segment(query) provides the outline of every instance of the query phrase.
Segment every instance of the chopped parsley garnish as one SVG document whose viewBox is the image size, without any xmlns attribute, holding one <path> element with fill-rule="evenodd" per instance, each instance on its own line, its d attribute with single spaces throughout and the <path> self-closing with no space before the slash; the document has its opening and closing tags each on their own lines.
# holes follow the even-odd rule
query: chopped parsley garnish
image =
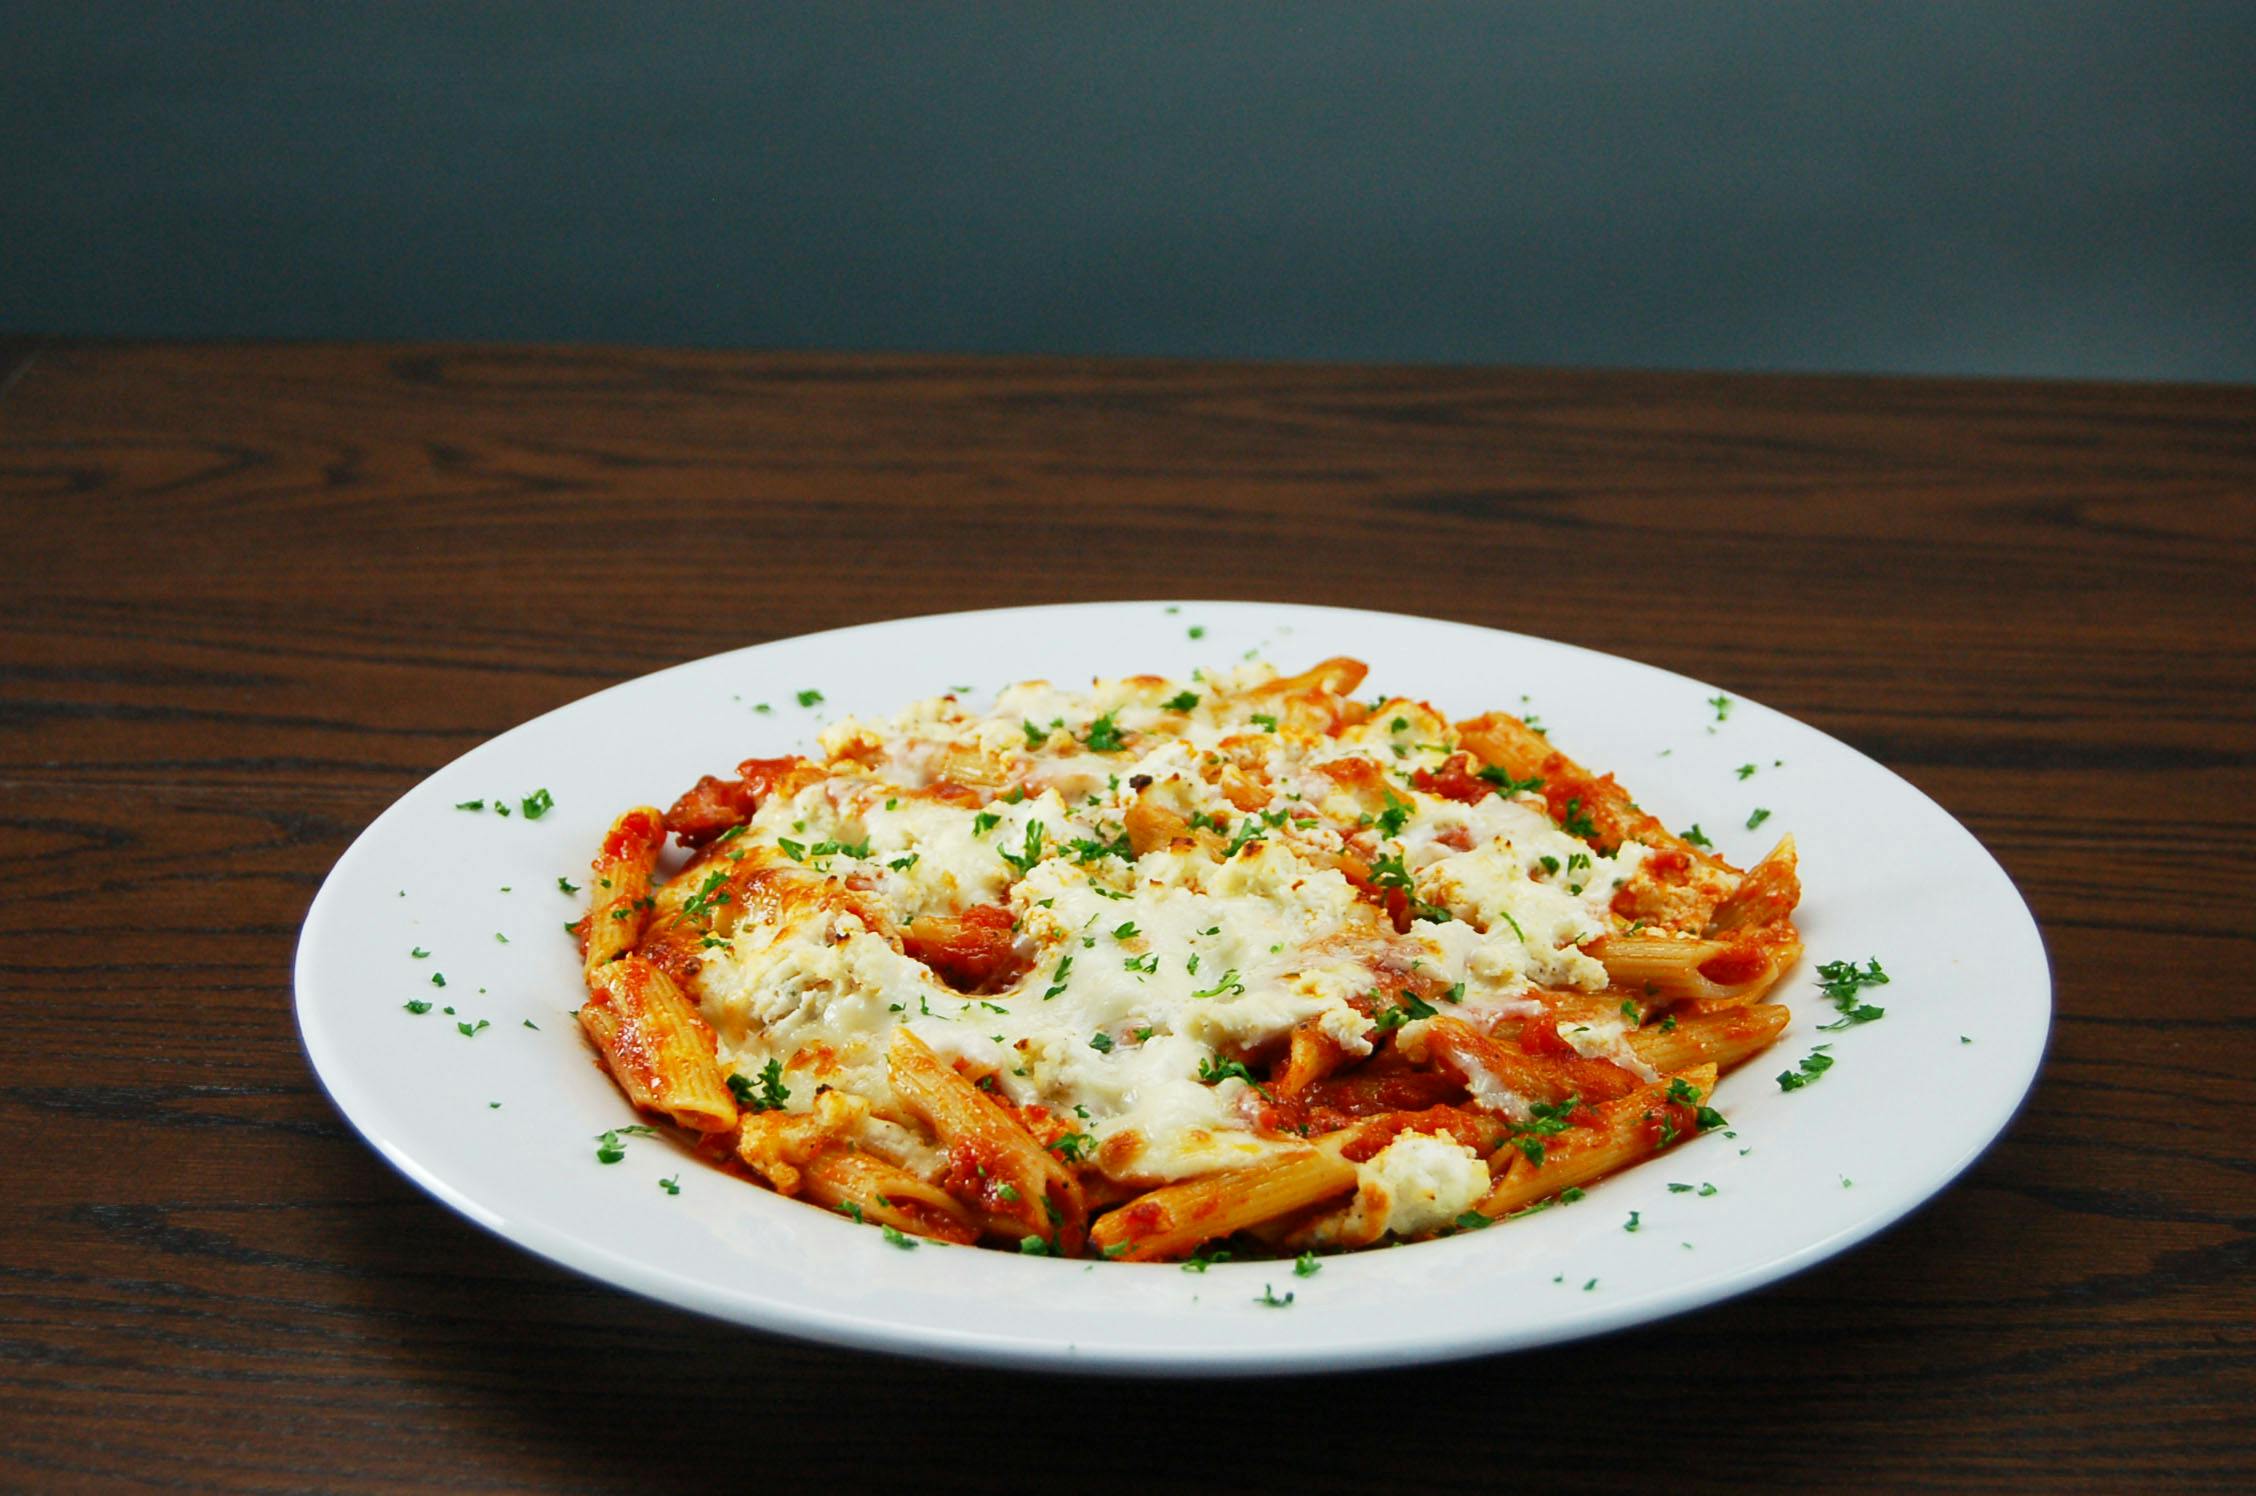
<svg viewBox="0 0 2256 1496">
<path fill-rule="evenodd" d="M 1773 814 L 1769 809 L 1758 807 L 1750 815 L 1745 825 L 1745 829 L 1754 830 Z"/>
<path fill-rule="evenodd" d="M 1544 1162 L 1546 1147 L 1543 1139 L 1563 1133 L 1570 1126 L 1569 1115 L 1581 1105 L 1579 1097 L 1571 1096 L 1564 1101 L 1554 1104 L 1535 1102 L 1530 1105 L 1530 1115 L 1527 1121 L 1513 1124 L 1510 1144 L 1518 1148 L 1531 1164 L 1540 1167 Z"/>
<path fill-rule="evenodd" d="M 803 844 L 788 838 L 778 838 L 778 845 L 794 862 L 804 862 L 806 858 L 806 848 Z"/>
<path fill-rule="evenodd" d="M 1833 1057 L 1825 1053 L 1822 1046 L 1798 1062 L 1798 1069 L 1781 1073 L 1776 1079 L 1782 1091 L 1794 1091 L 1810 1085 L 1834 1064 Z"/>
<path fill-rule="evenodd" d="M 832 1208 L 839 1213 L 847 1215 L 858 1224 L 866 1224 L 862 1206 L 857 1202 L 848 1199 L 836 1205 Z"/>
<path fill-rule="evenodd" d="M 431 1002 L 418 999 L 408 1000 L 404 1005 L 405 1010 L 413 1014 L 419 1015 L 429 1012 L 433 1005 Z"/>
<path fill-rule="evenodd" d="M 1201 699 L 1195 693 L 1185 690 L 1163 703 L 1163 708 L 1172 711 L 1187 713 L 1195 709 Z"/>
<path fill-rule="evenodd" d="M 1714 845 L 1696 822 L 1681 834 L 1681 839 L 1690 845 L 1712 850 Z"/>
<path fill-rule="evenodd" d="M 1374 1014 L 1374 1023 L 1381 1032 L 1388 1032 L 1414 1020 L 1436 1017 L 1439 1011 L 1407 990 L 1397 993 L 1397 1004 L 1381 1009 Z"/>
<path fill-rule="evenodd" d="M 892 1246 L 905 1250 L 915 1250 L 920 1244 L 917 1239 L 906 1234 L 890 1224 L 882 1226 L 883 1239 Z"/>
<path fill-rule="evenodd" d="M 1203 1274 L 1214 1264 L 1230 1261 L 1232 1252 L 1213 1243 L 1203 1243 L 1195 1250 L 1192 1256 L 1181 1265 L 1181 1271 Z"/>
<path fill-rule="evenodd" d="M 424 959 L 428 957 L 430 953 L 427 949 L 420 947 L 411 948 L 411 957 L 418 959 Z"/>
<path fill-rule="evenodd" d="M 1026 746 L 1031 750 L 1042 748 L 1048 742 L 1049 730 L 1030 720 L 1022 721 L 1021 726 L 1026 742 Z"/>
<path fill-rule="evenodd" d="M 1455 1218 L 1454 1225 L 1458 1231 L 1473 1231 L 1487 1228 L 1494 1223 L 1492 1218 L 1476 1210 L 1467 1210 Z"/>
<path fill-rule="evenodd" d="M 683 918 L 701 918 L 709 924 L 712 912 L 716 907 L 732 902 L 732 896 L 727 889 L 728 875 L 725 871 L 716 870 L 708 874 L 701 887 L 681 906 Z"/>
<path fill-rule="evenodd" d="M 1052 985 L 1044 992 L 1043 997 L 1045 1001 L 1056 997 L 1066 991 L 1073 958 L 1068 954 L 1062 957 L 1052 976 Z"/>
<path fill-rule="evenodd" d="M 1252 713 L 1251 720 L 1256 724 L 1262 727 L 1264 731 L 1273 734 L 1277 732 L 1279 725 L 1278 720 L 1274 715 L 1262 713 Z"/>
<path fill-rule="evenodd" d="M 890 860 L 887 865 L 891 870 L 904 871 L 916 865 L 919 856 L 917 852 L 911 851 L 901 857 Z"/>
<path fill-rule="evenodd" d="M 1241 1061 L 1233 1059 L 1217 1059 L 1209 1056 L 1200 1061 L 1197 1077 L 1203 1084 L 1216 1085 L 1224 1080 L 1234 1078 L 1242 1080 L 1263 1096 L 1270 1099 L 1270 1094 Z"/>
<path fill-rule="evenodd" d="M 999 813 L 982 811 L 975 814 L 972 825 L 973 836 L 981 836 L 998 824 L 1001 818 Z"/>
<path fill-rule="evenodd" d="M 1586 840 L 1596 838 L 1597 828 L 1589 815 L 1582 807 L 1582 800 L 1578 797 L 1570 797 L 1560 819 L 1560 826 L 1570 835 Z"/>
<path fill-rule="evenodd" d="M 1701 1103 L 1701 1092 L 1680 1077 L 1672 1077 L 1666 1092 L 1668 1101 L 1695 1108 L 1697 1127 L 1701 1132 L 1727 1127 L 1728 1123 L 1721 1113 Z"/>
<path fill-rule="evenodd" d="M 1757 765 L 1751 762 L 1740 765 L 1735 772 L 1739 780 L 1744 781 L 1757 772 Z"/>
<path fill-rule="evenodd" d="M 1295 1259 L 1294 1271 L 1295 1276 L 1303 1278 L 1312 1277 L 1321 1270 L 1322 1265 L 1313 1251 L 1305 1251 Z"/>
<path fill-rule="evenodd" d="M 1078 838 L 1067 844 L 1066 848 L 1076 863 L 1084 865 L 1108 856 L 1132 862 L 1134 856 L 1132 844 L 1123 831 L 1119 836 L 1110 841 L 1106 841 Z"/>
<path fill-rule="evenodd" d="M 597 1136 L 599 1145 L 595 1155 L 599 1163 L 608 1165 L 620 1162 L 625 1157 L 625 1148 L 618 1130 L 608 1130 Z"/>
<path fill-rule="evenodd" d="M 1389 788 L 1385 793 L 1385 808 L 1375 820 L 1382 836 L 1389 838 L 1399 837 L 1413 810 L 1409 804 L 1399 800 Z"/>
<path fill-rule="evenodd" d="M 1381 888 L 1401 888 L 1408 896 L 1413 917 L 1437 923 L 1447 923 L 1452 917 L 1447 909 L 1427 902 L 1417 894 L 1402 854 L 1397 852 L 1379 856 L 1373 864 L 1371 878 L 1373 886 Z"/>
<path fill-rule="evenodd" d="M 821 691 L 812 688 L 799 690 L 796 694 L 796 699 L 799 705 L 804 708 L 810 708 L 822 704 L 825 699 Z"/>
<path fill-rule="evenodd" d="M 520 804 L 523 816 L 529 820 L 538 820 L 554 807 L 554 800 L 550 791 L 543 787 L 536 790 L 532 795 L 522 798 Z"/>
<path fill-rule="evenodd" d="M 566 877 L 559 875 L 556 881 L 560 892 L 569 895 L 575 894 L 580 890 L 578 885 L 572 884 Z"/>
<path fill-rule="evenodd" d="M 1192 625 L 1187 630 L 1187 637 L 1193 640 L 1198 640 L 1204 638 L 1207 631 L 1203 625 Z"/>
<path fill-rule="evenodd" d="M 456 803 L 454 807 L 458 810 L 476 812 L 484 810 L 486 803 L 482 798 L 468 801 Z"/>
<path fill-rule="evenodd" d="M 1097 1143 L 1091 1135 L 1077 1132 L 1064 1134 L 1046 1146 L 1062 1160 L 1069 1163 L 1080 1162 L 1092 1154 Z"/>
<path fill-rule="evenodd" d="M 1523 780 L 1514 778 L 1509 771 L 1501 767 L 1491 765 L 1478 770 L 1478 777 L 1496 786 L 1496 794 L 1502 797 L 1509 798 L 1523 792 L 1539 791 L 1545 785 L 1542 777 L 1533 777 Z"/>
<path fill-rule="evenodd" d="M 739 1073 L 731 1073 L 725 1078 L 729 1089 L 740 1108 L 756 1113 L 783 1109 L 791 1093 L 783 1080 L 783 1069 L 779 1059 L 770 1058 L 761 1071 L 756 1081 Z"/>
<path fill-rule="evenodd" d="M 1083 743 L 1093 751 L 1102 753 L 1122 751 L 1126 746 L 1126 741 L 1114 720 L 1113 714 L 1108 712 L 1091 721 L 1087 734 L 1082 739 Z"/>
<path fill-rule="evenodd" d="M 671 1196 L 676 1196 L 680 1195 L 679 1176 L 677 1175 L 657 1181 L 659 1187 Z"/>
<path fill-rule="evenodd" d="M 433 972 L 430 979 L 431 985 L 437 987 L 444 988 L 447 984 L 443 973 L 437 972 Z"/>
<path fill-rule="evenodd" d="M 1141 957 L 1129 958 L 1122 963 L 1126 970 L 1143 975 L 1156 973 L 1159 958 L 1157 952 L 1149 952 Z"/>
<path fill-rule="evenodd" d="M 1263 1294 L 1253 1301 L 1267 1307 L 1280 1308 L 1289 1306 L 1295 1301 L 1296 1294 L 1289 1290 L 1280 1297 L 1275 1292 L 1271 1285 L 1265 1284 Z"/>
<path fill-rule="evenodd" d="M 1512 929 L 1517 937 L 1525 944 L 1527 940 L 1525 933 L 1510 912 L 1505 910 L 1499 910 L 1498 914 Z"/>
<path fill-rule="evenodd" d="M 1003 849 L 998 849 L 1003 860 L 1017 871 L 1022 878 L 1040 861 L 1045 828 L 1042 822 L 1030 822 L 1026 829 L 1022 848 L 1016 853 Z"/>
<path fill-rule="evenodd" d="M 1216 983 L 1208 989 L 1194 991 L 1191 995 L 1194 999 L 1207 998 L 1221 995 L 1226 992 L 1232 995 L 1241 995 L 1245 990 L 1244 984 L 1239 979 L 1239 973 L 1234 967 L 1225 970 Z"/>
<path fill-rule="evenodd" d="M 1126 940 L 1141 934 L 1138 927 L 1132 920 L 1123 923 L 1113 929 L 1111 935 L 1116 940 Z"/>
<path fill-rule="evenodd" d="M 1715 721 L 1720 722 L 1726 720 L 1733 704 L 1732 698 L 1720 694 L 1711 698 L 1707 698 L 1707 702 L 1715 711 Z"/>
<path fill-rule="evenodd" d="M 1837 1021 L 1820 1026 L 1821 1031 L 1836 1031 L 1881 1018 L 1886 1009 L 1860 1001 L 1857 993 L 1864 987 L 1889 984 L 1890 979 L 1874 957 L 1861 970 L 1853 960 L 1823 963 L 1817 969 L 1821 990 L 1835 1005 L 1841 1016 Z"/>
<path fill-rule="evenodd" d="M 1622 1229 L 1626 1232 L 1635 1233 L 1641 1229 L 1641 1212 L 1634 1210 L 1629 1213 L 1628 1218 Z"/>
<path fill-rule="evenodd" d="M 1115 1046 L 1115 1042 L 1110 1035 L 1100 1031 L 1092 1036 L 1089 1042 L 1089 1047 L 1101 1053 L 1111 1053 Z"/>
</svg>

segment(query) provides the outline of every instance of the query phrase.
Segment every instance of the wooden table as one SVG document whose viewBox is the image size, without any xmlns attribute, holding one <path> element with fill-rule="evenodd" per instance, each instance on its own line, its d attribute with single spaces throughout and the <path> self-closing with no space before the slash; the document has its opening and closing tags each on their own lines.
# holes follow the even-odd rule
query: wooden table
<svg viewBox="0 0 2256 1496">
<path fill-rule="evenodd" d="M 1669 1490 L 1777 1483 L 1882 1489 L 2248 1489 L 2256 1476 L 2256 1150 L 2251 1149 L 2251 591 L 2256 578 L 2256 392 L 2223 388 L 418 347 L 0 346 L 0 472 L 8 600 L 0 731 L 15 946 L 5 960 L 7 1189 L 0 1193 L 0 1485 L 911 1490 Z M 1905 774 L 1971 826 L 2014 874 L 2045 926 L 2059 991 L 2051 1058 L 2024 1115 L 1960 1184 L 1890 1234 L 1794 1281 L 1673 1322 L 1559 1350 L 1418 1371 L 1263 1384 L 1096 1382 L 939 1368 L 788 1343 L 653 1307 L 548 1268 L 422 1198 L 344 1127 L 307 1071 L 290 1018 L 290 958 L 300 916 L 333 858 L 395 795 L 489 734 L 602 686 L 689 657 L 839 624 L 968 606 L 1153 595 L 1240 596 L 1383 607 L 1543 633 L 1719 681 L 1834 733 Z"/>
</svg>

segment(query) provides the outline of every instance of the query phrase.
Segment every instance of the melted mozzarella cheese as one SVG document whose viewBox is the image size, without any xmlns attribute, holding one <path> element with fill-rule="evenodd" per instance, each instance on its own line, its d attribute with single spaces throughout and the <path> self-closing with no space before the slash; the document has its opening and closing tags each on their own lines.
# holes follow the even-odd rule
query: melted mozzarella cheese
<svg viewBox="0 0 2256 1496">
<path fill-rule="evenodd" d="M 1451 1224 L 1480 1201 L 1492 1185 L 1489 1169 L 1478 1153 L 1452 1138 L 1410 1132 L 1398 1136 L 1370 1160 L 1358 1165 L 1358 1191 L 1337 1233 L 1342 1241 L 1367 1243 L 1388 1235 L 1405 1238 Z"/>
<path fill-rule="evenodd" d="M 1309 1022 L 1354 1057 L 1372 1051 L 1368 993 L 1413 968 L 1451 991 L 1457 1012 L 1479 1026 L 1539 1010 L 1528 985 L 1599 988 L 1604 972 L 1579 946 L 1607 929 L 1607 899 L 1644 850 L 1630 844 L 1609 859 L 1555 827 L 1534 803 L 1493 797 L 1469 806 L 1418 790 L 1410 780 L 1451 751 L 1448 723 L 1409 703 L 1396 703 L 1336 736 L 1281 730 L 1252 688 L 1267 674 L 1258 667 L 1216 680 L 1113 680 L 1076 694 L 1038 681 L 1008 688 L 984 715 L 943 697 L 884 722 L 840 721 L 823 734 L 829 777 L 762 804 L 731 855 L 754 851 L 830 892 L 768 922 L 746 917 L 727 942 L 701 951 L 693 985 L 729 1066 L 750 1075 L 774 1058 L 794 1077 L 790 1107 L 805 1108 L 821 1083 L 870 1099 L 874 1145 L 928 1173 L 941 1165 L 897 1103 L 886 1075 L 886 1046 L 904 1025 L 1018 1107 L 1044 1107 L 1094 1139 L 1098 1166 L 1122 1181 L 1149 1182 L 1195 1176 L 1302 1142 L 1263 1137 L 1253 1120 L 1265 1102 L 1238 1067 L 1262 1074 Z M 1451 1220 L 1487 1189 L 1486 1165 L 1454 1141 L 1407 1133 L 1364 1166 L 1377 1233 L 1411 1234 Z M 1022 973 L 998 992 L 961 993 L 904 950 L 897 932 L 919 917 L 953 915 L 976 906 L 1007 907 Z M 1400 936 L 1338 868 L 1342 860 L 1401 868 L 1420 914 Z M 1124 855 L 1127 814 L 1140 797 L 1207 831 L 1132 860 Z M 1524 1117 L 1526 1100 L 1473 1076 L 1475 1103 Z M 965 765 L 1012 788 L 979 798 L 960 791 Z"/>
</svg>

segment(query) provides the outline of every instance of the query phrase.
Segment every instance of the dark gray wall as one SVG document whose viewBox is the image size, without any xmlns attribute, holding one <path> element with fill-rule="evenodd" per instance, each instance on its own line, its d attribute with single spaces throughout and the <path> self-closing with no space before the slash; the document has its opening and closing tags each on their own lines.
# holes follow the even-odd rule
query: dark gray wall
<svg viewBox="0 0 2256 1496">
<path fill-rule="evenodd" d="M 968 6 L 516 5 L 0 4 L 0 330 L 156 336 L 574 339 L 731 345 L 2256 378 L 2256 5 L 2047 4 Z"/>
</svg>

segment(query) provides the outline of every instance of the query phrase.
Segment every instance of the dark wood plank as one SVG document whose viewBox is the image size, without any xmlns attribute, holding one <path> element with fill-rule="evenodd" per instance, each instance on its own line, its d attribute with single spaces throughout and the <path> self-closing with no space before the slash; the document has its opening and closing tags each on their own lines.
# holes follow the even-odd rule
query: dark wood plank
<svg viewBox="0 0 2256 1496">
<path fill-rule="evenodd" d="M 0 1484 L 641 1489 L 706 1483 L 970 1490 L 1053 1481 L 1101 1491 L 1255 1483 L 1327 1491 L 1808 1485 L 1877 1489 L 2242 1490 L 2256 1477 L 2256 1209 L 2252 1019 L 2231 974 L 2250 967 L 2256 735 L 2256 392 L 2219 388 L 458 348 L 1 346 L 0 493 L 9 516 L 10 623 L 0 634 L 0 816 L 23 932 L 0 960 L 0 1113 L 15 1144 L 0 1238 Z M 330 861 L 394 795 L 485 736 L 598 687 L 674 660 L 817 628 L 971 605 L 1153 595 L 1277 598 L 1396 608 L 1556 636 L 1711 678 L 1841 736 L 1906 774 L 1985 838 L 2038 910 L 2060 988 L 2052 1056 L 2024 1115 L 1962 1183 L 1886 1238 L 1766 1293 L 1598 1343 L 1435 1370 L 1239 1385 L 1085 1382 L 935 1368 L 796 1345 L 658 1310 L 542 1267 L 422 1200 L 342 1127 L 303 1064 L 288 1011 L 295 926 Z"/>
</svg>

